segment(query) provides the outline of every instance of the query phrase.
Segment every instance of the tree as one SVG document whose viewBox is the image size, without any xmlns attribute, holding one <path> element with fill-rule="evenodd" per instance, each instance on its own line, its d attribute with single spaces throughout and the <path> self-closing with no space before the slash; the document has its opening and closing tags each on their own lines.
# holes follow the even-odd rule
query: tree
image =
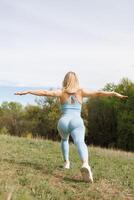
<svg viewBox="0 0 134 200">
<path fill-rule="evenodd" d="M 133 151 L 134 151 L 134 83 L 127 78 L 123 78 L 118 85 L 116 85 L 112 83 L 108 83 L 104 88 L 104 90 L 109 91 L 115 91 L 128 96 L 128 99 L 122 100 L 115 97 L 95 98 L 89 100 L 88 105 L 88 128 L 89 132 L 87 137 L 88 143 L 92 143 L 96 145 L 105 146 L 105 147 L 112 146 L 126 150 Z"/>
<path fill-rule="evenodd" d="M 23 107 L 20 103 L 12 102 L 3 102 L 1 106 L 0 112 L 1 114 L 0 113 L 1 117 L 0 124 L 1 129 L 2 127 L 6 127 L 10 134 L 13 135 L 20 135 L 22 130 L 21 129 L 21 121 L 23 113 Z"/>
<path fill-rule="evenodd" d="M 88 143 L 91 143 L 95 145 L 106 147 L 112 146 L 116 146 L 116 125 L 117 127 L 116 120 L 116 113 L 113 105 L 110 100 L 110 98 L 106 98 L 100 97 L 98 98 L 93 98 L 89 100 L 89 107 L 88 114 L 89 124 L 88 128 L 89 132 L 87 137 Z"/>
</svg>

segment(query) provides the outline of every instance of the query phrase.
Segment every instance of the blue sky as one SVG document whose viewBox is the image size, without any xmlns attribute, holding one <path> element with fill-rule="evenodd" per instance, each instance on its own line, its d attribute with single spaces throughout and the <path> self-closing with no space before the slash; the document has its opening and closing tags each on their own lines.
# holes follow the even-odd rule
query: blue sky
<svg viewBox="0 0 134 200">
<path fill-rule="evenodd" d="M 31 104 L 37 104 L 36 100 L 39 100 L 40 98 L 40 97 L 33 95 L 25 95 L 21 96 L 15 95 L 13 94 L 17 91 L 28 90 L 32 90 L 36 89 L 37 90 L 41 88 L 35 87 L 23 87 L 7 86 L 0 86 L 0 106 L 3 102 L 7 101 L 9 102 L 14 101 L 20 103 L 24 105 Z M 43 87 L 40 89 L 47 89 L 49 88 L 45 88 Z"/>
<path fill-rule="evenodd" d="M 104 0 L 37 0 L 0 0 L 0 85 L 5 86 L 16 86 L 20 87 L 27 86 L 36 86 L 45 87 L 50 86 L 55 87 L 59 87 L 66 72 L 71 70 L 76 72 L 80 80 L 81 86 L 91 89 L 98 89 L 103 88 L 106 83 L 111 82 L 118 83 L 122 77 L 127 77 L 134 81 L 134 0 L 114 0 L 110 1 Z"/>
</svg>

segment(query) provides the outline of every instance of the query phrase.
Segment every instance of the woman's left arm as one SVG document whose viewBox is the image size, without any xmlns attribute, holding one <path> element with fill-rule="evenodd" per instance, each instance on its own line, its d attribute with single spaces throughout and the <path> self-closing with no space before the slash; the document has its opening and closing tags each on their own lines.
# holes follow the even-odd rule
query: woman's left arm
<svg viewBox="0 0 134 200">
<path fill-rule="evenodd" d="M 123 99 L 128 98 L 128 96 L 123 95 L 119 93 L 112 91 L 113 92 L 102 91 L 98 91 L 96 96 L 113 96 Z"/>
<path fill-rule="evenodd" d="M 40 96 L 49 96 L 56 97 L 60 97 L 62 92 L 61 91 L 60 89 L 56 90 L 33 90 L 18 92 L 16 92 L 15 95 L 23 95 L 30 94 Z"/>
<path fill-rule="evenodd" d="M 113 91 L 109 92 L 111 91 L 91 91 L 86 89 L 82 89 L 82 96 L 85 97 L 94 97 L 105 96 L 103 97 L 107 96 L 105 97 L 110 96 L 114 96 L 122 99 L 127 98 L 129 97 L 127 96 L 125 96 Z"/>
</svg>

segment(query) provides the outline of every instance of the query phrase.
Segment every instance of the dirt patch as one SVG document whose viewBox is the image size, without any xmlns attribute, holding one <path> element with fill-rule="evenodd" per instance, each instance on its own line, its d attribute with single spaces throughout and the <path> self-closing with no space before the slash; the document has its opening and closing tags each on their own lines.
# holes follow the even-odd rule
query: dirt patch
<svg viewBox="0 0 134 200">
<path fill-rule="evenodd" d="M 101 180 L 98 185 L 98 182 L 97 184 L 93 184 L 91 190 L 94 191 L 95 191 L 100 194 L 98 195 L 101 196 L 103 200 L 112 199 L 128 200 L 133 200 L 133 196 L 124 191 L 121 187 L 117 186 L 116 185 L 111 183 L 106 180 Z"/>
</svg>

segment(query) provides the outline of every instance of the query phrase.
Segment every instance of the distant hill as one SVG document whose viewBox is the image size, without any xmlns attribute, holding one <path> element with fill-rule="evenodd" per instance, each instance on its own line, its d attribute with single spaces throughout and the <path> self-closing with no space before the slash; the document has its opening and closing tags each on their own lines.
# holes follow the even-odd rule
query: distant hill
<svg viewBox="0 0 134 200">
<path fill-rule="evenodd" d="M 13 94 L 18 91 L 29 90 L 47 89 L 53 88 L 51 87 L 27 87 L 11 86 L 0 86 L 0 104 L 5 101 L 9 101 L 7 102 L 13 101 L 18 102 L 24 105 L 29 104 L 35 104 L 35 99 L 36 99 L 40 98 L 35 95 L 33 95 L 17 96 Z"/>
</svg>

